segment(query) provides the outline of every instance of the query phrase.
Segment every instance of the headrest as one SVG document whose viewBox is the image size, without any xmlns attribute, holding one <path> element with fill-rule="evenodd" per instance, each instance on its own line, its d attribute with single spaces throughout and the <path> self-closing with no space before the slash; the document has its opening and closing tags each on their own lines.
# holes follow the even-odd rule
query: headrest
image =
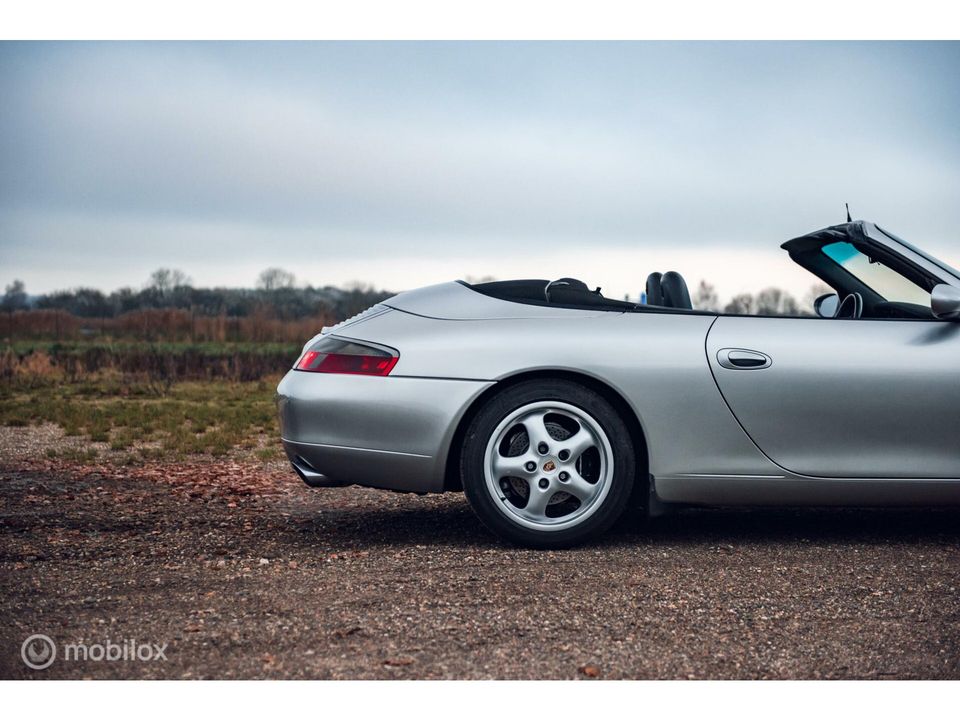
<svg viewBox="0 0 960 720">
<path fill-rule="evenodd" d="M 663 295 L 661 285 L 662 274 L 658 272 L 654 272 L 647 277 L 646 284 L 646 302 L 648 305 L 663 306 Z"/>
<path fill-rule="evenodd" d="M 692 309 L 692 303 L 686 283 L 682 276 L 678 272 L 670 271 L 663 275 L 661 281 L 661 287 L 664 298 L 664 304 L 668 307 L 679 309 Z"/>
</svg>

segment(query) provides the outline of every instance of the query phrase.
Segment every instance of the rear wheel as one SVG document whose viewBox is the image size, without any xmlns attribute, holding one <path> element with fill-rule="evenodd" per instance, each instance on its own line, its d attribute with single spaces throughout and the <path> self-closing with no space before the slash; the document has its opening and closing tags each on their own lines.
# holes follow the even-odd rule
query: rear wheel
<svg viewBox="0 0 960 720">
<path fill-rule="evenodd" d="M 633 486 L 635 462 L 629 431 L 616 410 L 600 395 L 576 383 L 563 380 L 534 380 L 513 385 L 489 400 L 479 411 L 466 432 L 460 470 L 466 497 L 485 525 L 502 537 L 518 544 L 548 548 L 569 546 L 593 537 L 610 527 L 625 509 Z"/>
</svg>

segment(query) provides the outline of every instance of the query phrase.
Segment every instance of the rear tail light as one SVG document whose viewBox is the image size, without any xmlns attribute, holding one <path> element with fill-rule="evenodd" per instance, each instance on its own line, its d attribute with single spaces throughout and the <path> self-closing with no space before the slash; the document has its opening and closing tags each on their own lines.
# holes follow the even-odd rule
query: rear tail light
<svg viewBox="0 0 960 720">
<path fill-rule="evenodd" d="M 385 376 L 389 374 L 399 359 L 398 353 L 390 348 L 327 336 L 314 343 L 302 356 L 295 367 L 296 370 L 309 372 Z"/>
</svg>

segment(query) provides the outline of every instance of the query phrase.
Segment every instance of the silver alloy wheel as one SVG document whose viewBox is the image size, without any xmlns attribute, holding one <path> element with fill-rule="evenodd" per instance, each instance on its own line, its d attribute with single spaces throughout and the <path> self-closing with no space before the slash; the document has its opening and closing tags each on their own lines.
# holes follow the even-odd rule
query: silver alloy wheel
<svg viewBox="0 0 960 720">
<path fill-rule="evenodd" d="M 498 424 L 488 440 L 484 458 L 484 471 L 487 488 L 499 509 L 513 522 L 532 529 L 551 532 L 579 525 L 598 509 L 609 492 L 614 469 L 612 448 L 606 434 L 597 421 L 582 408 L 558 401 L 541 401 L 522 406 L 509 414 Z"/>
</svg>

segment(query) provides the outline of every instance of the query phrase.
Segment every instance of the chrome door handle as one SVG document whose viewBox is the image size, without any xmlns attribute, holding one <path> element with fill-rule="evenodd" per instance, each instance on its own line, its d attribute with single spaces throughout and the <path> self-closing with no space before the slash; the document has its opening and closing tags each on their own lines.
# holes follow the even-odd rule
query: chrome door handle
<svg viewBox="0 0 960 720">
<path fill-rule="evenodd" d="M 736 370 L 756 370 L 768 368 L 772 365 L 772 359 L 767 355 L 761 352 L 746 349 L 728 348 L 718 350 L 717 357 L 718 363 L 724 368 Z"/>
</svg>

